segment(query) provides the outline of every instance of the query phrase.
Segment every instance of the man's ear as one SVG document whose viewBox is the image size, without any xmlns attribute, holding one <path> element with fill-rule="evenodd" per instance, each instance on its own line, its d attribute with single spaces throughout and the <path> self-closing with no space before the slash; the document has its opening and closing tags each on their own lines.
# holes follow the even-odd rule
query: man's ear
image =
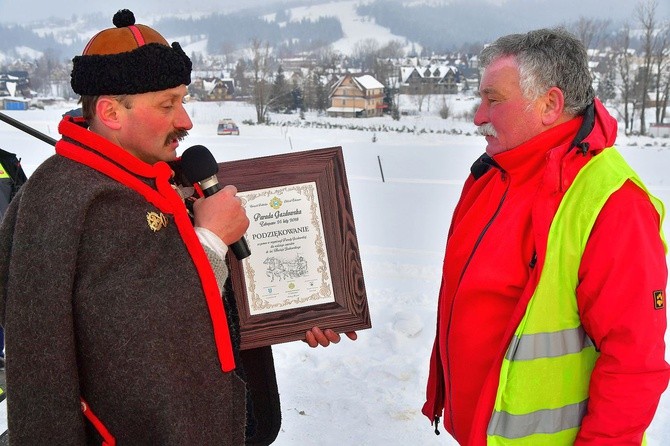
<svg viewBox="0 0 670 446">
<path fill-rule="evenodd" d="M 564 115 L 564 96 L 562 91 L 557 87 L 551 87 L 545 94 L 543 98 L 543 104 L 542 121 L 545 126 L 552 126 L 561 122 Z"/>
<path fill-rule="evenodd" d="M 120 110 L 121 104 L 117 100 L 110 96 L 101 96 L 96 103 L 96 115 L 100 123 L 111 129 L 118 130 L 121 125 L 120 117 L 121 119 Z"/>
</svg>

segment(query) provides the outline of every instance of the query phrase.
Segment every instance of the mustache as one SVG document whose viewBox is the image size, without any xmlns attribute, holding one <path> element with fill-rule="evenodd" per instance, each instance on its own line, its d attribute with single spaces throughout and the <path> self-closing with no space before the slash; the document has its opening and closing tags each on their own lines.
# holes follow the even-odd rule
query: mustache
<svg viewBox="0 0 670 446">
<path fill-rule="evenodd" d="M 188 133 L 186 130 L 180 129 L 172 132 L 167 136 L 165 145 L 169 144 L 174 140 L 182 141 L 187 135 L 188 137 Z"/>
<path fill-rule="evenodd" d="M 487 123 L 480 126 L 478 126 L 477 131 L 481 136 L 488 136 L 497 137 L 497 133 L 495 129 L 491 123 Z"/>
</svg>

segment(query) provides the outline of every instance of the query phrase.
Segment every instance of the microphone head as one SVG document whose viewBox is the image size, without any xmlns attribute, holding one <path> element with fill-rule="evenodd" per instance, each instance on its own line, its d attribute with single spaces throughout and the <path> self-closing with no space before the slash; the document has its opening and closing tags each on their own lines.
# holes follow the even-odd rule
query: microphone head
<svg viewBox="0 0 670 446">
<path fill-rule="evenodd" d="M 181 159 L 181 168 L 183 173 L 190 183 L 194 184 L 217 174 L 218 170 L 218 165 L 212 153 L 205 147 L 201 145 L 195 145 L 186 149 L 183 153 Z"/>
</svg>

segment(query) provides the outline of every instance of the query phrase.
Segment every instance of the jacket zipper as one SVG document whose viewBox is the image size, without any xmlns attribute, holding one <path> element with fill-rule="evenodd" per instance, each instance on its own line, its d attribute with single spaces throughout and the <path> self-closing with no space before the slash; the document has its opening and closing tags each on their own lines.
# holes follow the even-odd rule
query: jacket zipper
<svg viewBox="0 0 670 446">
<path fill-rule="evenodd" d="M 510 186 L 506 172 L 501 169 L 501 180 L 507 182 L 507 186 L 494 213 L 482 230 L 477 239 L 460 275 L 456 289 L 454 293 L 454 297 L 451 302 L 450 310 L 445 339 L 445 350 L 447 358 L 447 379 L 449 391 L 452 396 L 449 400 L 449 418 L 451 429 L 454 433 L 454 438 L 456 433 L 453 416 L 453 396 L 451 393 L 451 363 L 449 355 L 449 342 L 448 342 L 453 313 L 455 298 L 465 273 L 474 255 L 484 236 L 498 215 L 504 202 Z"/>
</svg>

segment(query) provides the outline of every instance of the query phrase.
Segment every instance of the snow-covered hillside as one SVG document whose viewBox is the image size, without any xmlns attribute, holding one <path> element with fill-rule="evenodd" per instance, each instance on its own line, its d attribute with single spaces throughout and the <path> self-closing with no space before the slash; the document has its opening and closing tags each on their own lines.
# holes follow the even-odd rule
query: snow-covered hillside
<svg viewBox="0 0 670 446">
<path fill-rule="evenodd" d="M 378 25 L 372 19 L 358 15 L 355 8 L 362 2 L 358 0 L 348 0 L 346 1 L 336 1 L 307 6 L 297 7 L 290 9 L 290 17 L 292 21 L 299 21 L 304 19 L 313 20 L 326 16 L 337 17 L 341 23 L 344 37 L 333 44 L 333 49 L 343 54 L 353 54 L 357 44 L 368 39 L 374 39 L 379 43 L 380 47 L 394 40 L 403 43 L 406 52 L 414 49 L 420 53 L 421 47 L 416 44 L 412 47 L 405 37 L 392 34 L 389 29 Z"/>
<path fill-rule="evenodd" d="M 364 119 L 324 118 L 307 112 L 305 122 L 296 115 L 271 115 L 275 126 L 245 125 L 243 121 L 253 119 L 256 114 L 252 106 L 240 103 L 193 103 L 186 105 L 195 125 L 181 148 L 200 143 L 208 147 L 220 162 L 325 147 L 342 145 L 373 328 L 361 332 L 356 343 L 345 339 L 337 346 L 314 350 L 299 342 L 277 345 L 274 349 L 282 410 L 282 428 L 275 444 L 279 446 L 378 446 L 443 446 L 456 444 L 445 434 L 436 437 L 427 419 L 421 415 L 429 356 L 435 330 L 437 297 L 445 239 L 450 217 L 470 165 L 483 151 L 484 139 L 473 134 L 472 122 L 454 118 L 443 120 L 437 116 L 437 103 L 422 112 L 393 121 L 389 117 Z M 618 146 L 624 156 L 638 172 L 651 191 L 670 205 L 670 139 L 630 138 L 620 133 Z M 53 152 L 53 148 L 0 122 L 0 147 L 18 153 L 27 172 L 31 173 L 39 163 Z M 59 115 L 76 105 L 72 103 L 41 111 L 11 112 L 11 116 L 55 138 Z M 655 446 L 670 445 L 670 390 L 666 390 L 648 434 L 648 445 Z M 240 136 L 216 136 L 216 122 L 223 117 L 233 118 L 240 126 Z M 324 123 L 394 129 L 385 131 L 368 131 L 300 126 L 301 122 Z M 454 97 L 450 104 L 455 116 L 472 108 L 472 100 Z M 411 110 L 414 101 L 402 96 L 401 108 Z M 670 219 L 666 219 L 665 233 L 670 234 Z M 666 344 L 670 344 L 670 332 L 666 332 Z M 666 350 L 666 359 L 670 361 L 670 350 Z M 381 179 L 380 160 L 385 179 Z"/>
<path fill-rule="evenodd" d="M 19 2 L 1 1 L 0 25 L 19 23 L 41 36 L 50 35 L 59 43 L 68 44 L 78 39 L 85 41 L 104 26 L 111 26 L 110 16 L 118 9 L 132 8 L 139 22 L 151 26 L 163 18 L 195 19 L 215 13 L 226 14 L 244 10 L 273 22 L 276 11 L 281 11 L 293 21 L 315 20 L 321 17 L 335 17 L 340 20 L 344 37 L 332 45 L 333 49 L 345 55 L 351 54 L 357 43 L 372 38 L 382 46 L 391 41 L 399 41 L 408 50 L 421 51 L 421 45 L 407 36 L 395 34 L 387 28 L 376 23 L 373 18 L 358 15 L 355 7 L 375 0 L 308 0 L 287 2 L 283 0 L 248 0 L 244 2 L 229 0 L 148 0 L 131 6 L 126 0 L 111 0 L 101 3 L 84 0 L 71 0 L 66 7 L 49 0 L 27 0 Z M 447 19 L 451 19 L 464 26 L 458 34 L 445 43 L 458 46 L 466 42 L 483 42 L 491 38 L 484 19 L 507 18 L 496 25 L 500 33 L 519 32 L 535 28 L 574 23 L 577 18 L 573 10 L 580 10 L 580 17 L 613 22 L 612 32 L 626 18 L 634 29 L 637 25 L 635 19 L 630 17 L 634 12 L 634 3 L 629 0 L 606 0 L 550 2 L 535 0 L 474 0 L 467 2 L 460 0 L 386 0 L 390 9 L 402 6 L 454 6 L 438 9 L 445 19 L 430 23 L 417 23 L 416 28 L 431 35 L 447 37 L 452 30 Z M 165 37 L 189 46 L 189 50 L 205 54 L 206 42 L 167 33 Z M 670 2 L 658 2 L 658 24 L 662 23 L 670 17 Z M 0 53 L 0 62 L 7 59 L 5 54 Z M 407 14 L 420 13 L 420 11 L 408 10 Z M 470 4 L 472 9 L 463 8 L 463 4 Z M 199 30 L 194 29 L 192 34 L 197 35 Z"/>
<path fill-rule="evenodd" d="M 421 46 L 407 41 L 405 37 L 392 34 L 389 29 L 378 25 L 372 19 L 360 16 L 356 13 L 356 6 L 362 2 L 358 0 L 328 1 L 322 2 L 311 2 L 306 6 L 289 7 L 286 11 L 291 21 L 300 21 L 304 19 L 314 21 L 322 17 L 336 17 L 340 21 L 344 37 L 332 45 L 333 50 L 346 55 L 352 54 L 357 44 L 370 39 L 376 40 L 381 47 L 392 41 L 400 41 L 407 51 L 412 50 L 421 51 Z M 57 42 L 68 45 L 79 39 L 84 42 L 100 30 L 100 24 L 92 25 L 82 15 L 73 15 L 72 20 L 68 21 L 59 20 L 56 22 L 48 19 L 34 25 L 27 25 L 39 36 L 52 35 Z M 207 7 L 206 3 L 194 4 L 192 9 L 184 9 L 182 4 L 177 10 L 154 9 L 142 15 L 142 7 L 133 8 L 138 22 L 151 26 L 162 18 L 198 18 L 214 13 L 226 13 L 234 10 L 223 7 L 215 8 Z M 179 41 L 187 54 L 199 53 L 207 57 L 207 38 L 198 39 L 192 36 L 180 36 L 165 34 L 167 41 Z M 43 53 L 39 51 L 26 48 L 15 51 L 21 56 L 30 59 L 38 59 Z M 111 14 L 117 9 L 113 7 L 105 7 L 104 14 Z M 274 21 L 275 13 L 263 16 L 267 21 Z M 119 8 L 129 6 L 123 2 L 113 1 L 108 4 L 120 4 Z M 0 52 L 0 61 L 4 60 L 9 61 L 9 57 L 4 57 Z M 112 26 L 110 21 L 102 26 Z M 90 9 L 85 7 L 79 14 Z M 197 36 L 197 30 L 194 30 L 193 36 Z"/>
</svg>

